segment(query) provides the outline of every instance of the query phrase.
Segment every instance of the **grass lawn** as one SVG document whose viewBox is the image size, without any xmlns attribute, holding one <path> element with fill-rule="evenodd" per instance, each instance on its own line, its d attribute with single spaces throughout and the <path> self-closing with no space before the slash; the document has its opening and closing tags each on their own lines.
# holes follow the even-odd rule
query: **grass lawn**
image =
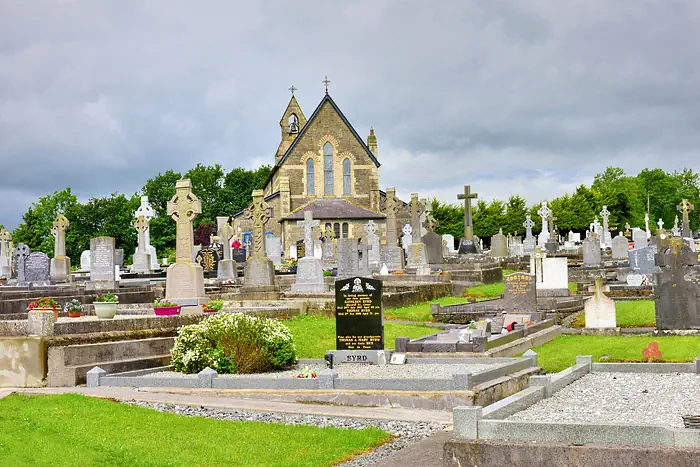
<svg viewBox="0 0 700 467">
<path fill-rule="evenodd" d="M 618 327 L 632 328 L 639 327 L 656 327 L 655 314 L 655 302 L 652 300 L 638 300 L 636 301 L 620 301 L 616 302 L 616 318 Z M 581 313 L 572 324 L 572 327 L 581 328 L 585 327 L 585 314 Z"/>
<path fill-rule="evenodd" d="M 378 429 L 357 430 L 218 420 L 196 417 L 188 417 L 120 404 L 112 401 L 68 394 L 49 396 L 34 396 L 10 395 L 0 401 L 0 463 L 3 467 L 24 466 L 227 466 L 329 466 L 381 444 L 390 439 L 390 435 Z"/>
<path fill-rule="evenodd" d="M 335 319 L 331 318 L 307 316 L 299 316 L 283 322 L 289 327 L 296 345 L 298 358 L 323 358 L 327 350 L 336 348 Z M 401 336 L 408 336 L 412 338 L 420 337 L 438 332 L 440 330 L 420 325 L 408 325 L 385 322 L 385 348 L 393 350 L 395 338 Z"/>
<path fill-rule="evenodd" d="M 643 336 L 591 336 L 563 335 L 550 342 L 533 349 L 538 355 L 538 362 L 548 373 L 561 371 L 574 364 L 576 355 L 593 355 L 593 362 L 598 362 L 602 356 L 608 357 L 602 361 L 610 362 L 621 361 L 646 361 L 642 355 L 642 350 L 647 347 L 650 342 L 657 342 L 663 357 L 663 361 L 670 362 L 692 362 L 696 356 L 700 356 L 700 337 L 694 336 L 665 336 L 661 337 Z"/>
<path fill-rule="evenodd" d="M 430 307 L 430 303 L 438 303 L 442 306 L 464 303 L 468 302 L 465 298 L 448 296 L 434 300 L 404 307 L 388 308 L 384 310 L 386 320 L 406 320 L 424 322 L 431 320 Z"/>
</svg>

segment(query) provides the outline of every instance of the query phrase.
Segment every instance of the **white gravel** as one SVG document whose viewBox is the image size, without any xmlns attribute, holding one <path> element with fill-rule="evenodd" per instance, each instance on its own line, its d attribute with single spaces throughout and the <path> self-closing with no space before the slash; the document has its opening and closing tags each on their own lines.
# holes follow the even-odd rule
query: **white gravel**
<svg viewBox="0 0 700 467">
<path fill-rule="evenodd" d="M 507 420 L 553 422 L 568 422 L 664 425 L 683 428 L 682 415 L 700 415 L 700 375 L 684 373 L 668 374 L 628 373 L 592 373 L 585 376 L 546 399 L 523 411 L 510 416 Z"/>
<path fill-rule="evenodd" d="M 374 365 L 359 363 L 336 365 L 334 369 L 338 372 L 338 377 L 348 379 L 450 379 L 453 374 L 464 373 L 477 373 L 494 367 L 496 365 L 476 364 L 417 364 L 395 365 Z M 255 377 L 264 378 L 293 378 L 299 373 L 300 369 L 295 369 L 286 371 L 238 375 L 218 375 L 222 378 Z M 174 377 L 193 376 L 170 371 L 154 373 L 143 376 L 152 377 Z M 324 370 L 325 366 L 309 366 L 310 369 Z"/>
<path fill-rule="evenodd" d="M 199 416 L 221 420 L 254 421 L 298 425 L 360 429 L 372 426 L 377 427 L 397 437 L 393 440 L 367 453 L 361 455 L 350 461 L 339 465 L 339 467 L 361 467 L 374 465 L 379 461 L 395 452 L 445 429 L 445 425 L 437 423 L 417 423 L 394 421 L 328 417 L 323 416 L 251 412 L 235 410 L 223 410 L 200 407 L 181 406 L 169 404 L 134 401 L 126 401 L 123 403 L 149 408 L 163 412 L 170 412 L 185 416 Z"/>
</svg>

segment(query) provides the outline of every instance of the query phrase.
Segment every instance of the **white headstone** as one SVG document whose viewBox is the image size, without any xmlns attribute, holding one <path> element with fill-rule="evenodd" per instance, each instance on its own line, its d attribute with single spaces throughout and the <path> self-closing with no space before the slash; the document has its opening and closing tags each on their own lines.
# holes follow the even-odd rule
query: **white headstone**
<svg viewBox="0 0 700 467">
<path fill-rule="evenodd" d="M 380 243 L 380 239 L 378 235 L 376 235 L 377 228 L 376 224 L 372 219 L 363 227 L 366 233 L 368 252 L 368 261 L 370 265 L 379 263 L 380 259 L 381 249 Z"/>
<path fill-rule="evenodd" d="M 602 290 L 602 282 L 600 278 L 596 279 L 595 292 L 592 298 L 586 301 L 585 306 L 585 322 L 586 328 L 616 328 L 616 313 L 615 302 L 604 294 Z"/>
<path fill-rule="evenodd" d="M 412 238 L 412 232 L 413 230 L 410 224 L 405 224 L 402 230 L 403 234 L 402 239 L 402 248 L 403 246 L 405 252 L 408 254 L 408 246 L 412 244 L 413 243 Z"/>
<path fill-rule="evenodd" d="M 84 250 L 81 254 L 80 260 L 81 270 L 85 271 L 89 271 L 90 269 L 90 250 Z"/>
<path fill-rule="evenodd" d="M 634 245 L 634 249 L 644 248 L 647 247 L 648 242 L 647 240 L 647 236 L 646 232 L 638 228 L 634 228 L 632 231 Z"/>
<path fill-rule="evenodd" d="M 547 206 L 547 202 L 543 201 L 541 208 L 536 213 L 541 216 L 542 222 L 542 229 L 540 234 L 538 237 L 538 247 L 543 248 L 544 250 L 546 242 L 549 240 L 548 221 L 549 217 L 552 213 L 551 209 Z"/>
<path fill-rule="evenodd" d="M 566 257 L 551 258 L 547 257 L 542 259 L 542 279 L 541 283 L 537 283 L 537 289 L 568 289 L 568 266 Z"/>
<path fill-rule="evenodd" d="M 140 216 L 144 216 L 149 223 L 155 215 L 155 211 L 150 204 L 147 196 L 142 196 L 140 207 L 134 212 L 134 217 L 138 219 Z M 150 253 L 151 269 L 159 269 L 160 265 L 158 263 L 156 249 L 150 243 L 150 228 L 147 228 L 145 235 L 145 250 L 149 255 Z"/>
<path fill-rule="evenodd" d="M 265 246 L 266 256 L 272 261 L 274 265 L 279 267 L 281 264 L 281 239 L 273 234 L 265 234 Z"/>
</svg>

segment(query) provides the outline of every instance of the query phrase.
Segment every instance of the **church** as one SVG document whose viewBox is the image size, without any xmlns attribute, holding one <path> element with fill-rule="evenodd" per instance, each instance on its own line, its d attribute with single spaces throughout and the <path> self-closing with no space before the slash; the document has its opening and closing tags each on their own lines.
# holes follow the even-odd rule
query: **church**
<svg viewBox="0 0 700 467">
<path fill-rule="evenodd" d="M 312 211 L 314 219 L 319 220 L 323 229 L 332 229 L 335 238 L 360 238 L 365 234 L 364 225 L 372 219 L 377 225 L 377 235 L 385 239 L 385 215 L 382 211 L 384 193 L 379 189 L 379 167 L 377 139 L 372 128 L 364 141 L 327 91 L 308 120 L 296 98 L 292 86 L 292 96 L 280 120 L 281 140 L 274 157 L 274 165 L 264 187 L 265 202 L 271 207 L 271 216 L 265 230 L 281 238 L 282 251 L 288 252 L 291 245 L 299 245 L 303 240 L 303 228 L 297 226 L 297 221 L 303 220 L 305 211 Z M 239 232 L 248 232 L 252 228 L 241 212 L 234 216 L 234 229 Z"/>
</svg>

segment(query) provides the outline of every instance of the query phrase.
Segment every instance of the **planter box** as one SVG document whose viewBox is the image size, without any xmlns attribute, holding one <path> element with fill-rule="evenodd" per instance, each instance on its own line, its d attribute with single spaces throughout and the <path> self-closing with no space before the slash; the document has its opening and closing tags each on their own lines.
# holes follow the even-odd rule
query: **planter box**
<svg viewBox="0 0 700 467">
<path fill-rule="evenodd" d="M 158 316 L 169 316 L 178 315 L 180 314 L 181 306 L 173 306 L 175 307 L 170 307 L 154 308 L 155 315 Z"/>
</svg>

